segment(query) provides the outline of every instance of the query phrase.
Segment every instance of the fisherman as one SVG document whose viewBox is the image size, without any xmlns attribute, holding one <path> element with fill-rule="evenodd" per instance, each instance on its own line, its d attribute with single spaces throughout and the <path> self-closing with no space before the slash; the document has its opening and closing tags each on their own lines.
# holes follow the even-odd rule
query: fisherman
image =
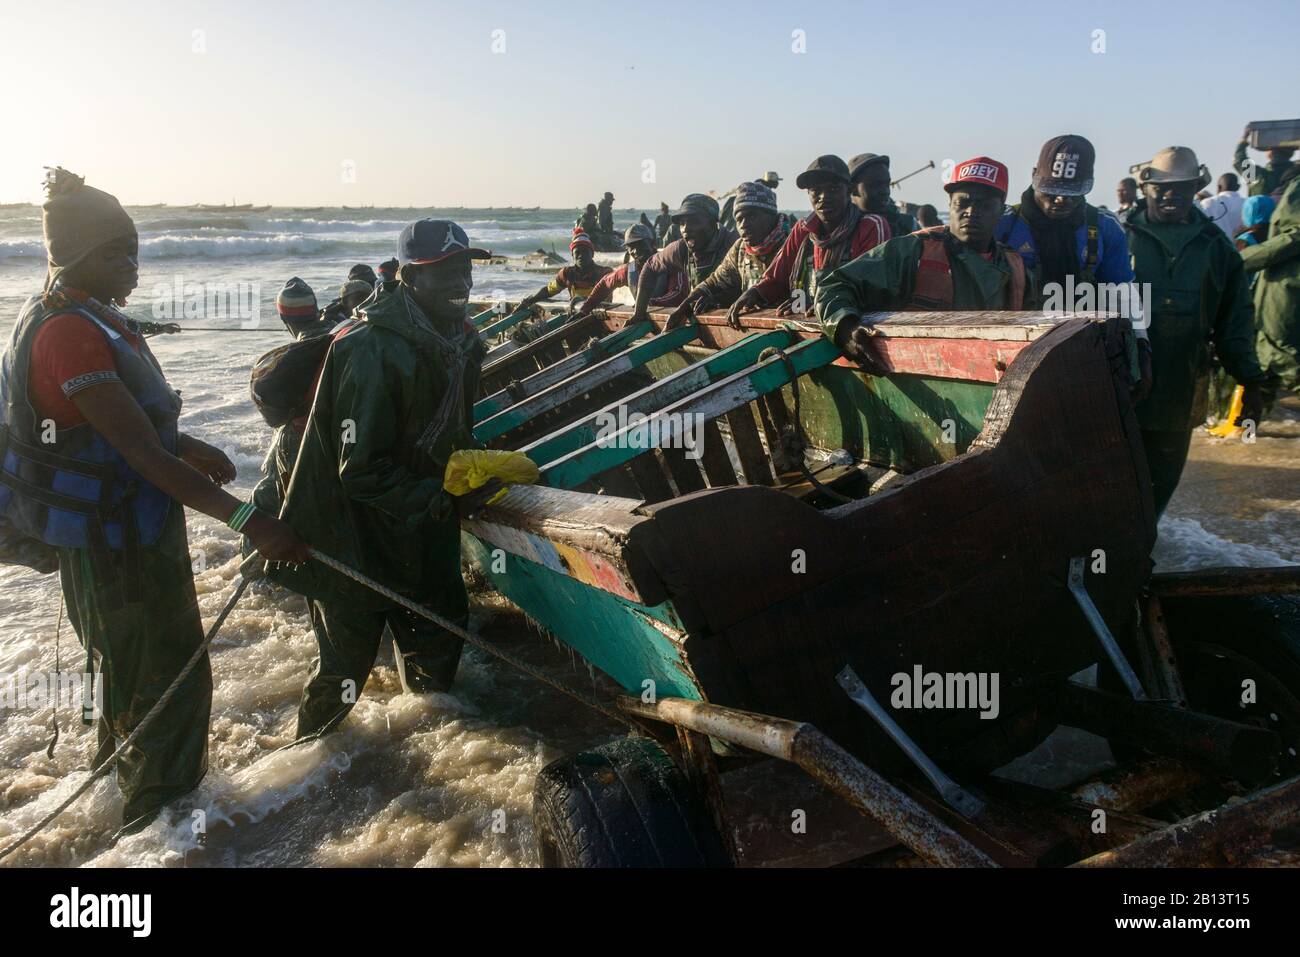
<svg viewBox="0 0 1300 957">
<path fill-rule="evenodd" d="M 737 222 L 735 216 L 735 204 L 739 190 L 746 184 L 742 184 L 724 195 L 720 208 L 719 222 L 722 227 L 733 232 L 737 231 Z M 761 184 L 774 191 L 781 180 L 779 176 L 775 171 L 767 171 L 760 177 L 752 181 Z M 786 221 L 785 217 L 781 217 L 787 233 L 793 225 L 793 220 Z"/>
<path fill-rule="evenodd" d="M 472 284 L 472 260 L 490 258 L 488 251 L 471 247 L 463 228 L 448 220 L 422 219 L 405 227 L 398 241 L 399 285 L 395 291 L 366 304 L 359 321 L 335 337 L 323 368 L 284 506 L 284 520 L 302 531 L 314 547 L 457 624 L 467 622 L 467 597 L 460 571 L 459 516 L 474 513 L 500 486 L 494 482 L 458 498 L 443 490 L 443 478 L 452 450 L 473 447 L 472 416 L 484 346 L 468 320 L 467 303 Z M 446 690 L 454 680 L 462 641 L 317 561 L 299 568 L 271 567 L 272 579 L 308 598 L 320 654 L 299 703 L 298 739 L 332 730 L 350 711 L 366 682 L 386 625 L 398 639 L 398 675 L 406 689 L 422 693 Z"/>
<path fill-rule="evenodd" d="M 654 222 L 654 227 L 657 240 L 662 244 L 672 224 L 669 208 L 667 202 L 661 202 L 660 207 L 660 212 Z"/>
<path fill-rule="evenodd" d="M 1086 297 L 1091 286 L 1091 308 L 1102 309 L 1107 302 L 1137 304 L 1127 241 L 1123 227 L 1117 219 L 1085 201 L 1094 184 L 1095 149 L 1088 139 L 1075 133 L 1052 137 L 1043 146 L 1031 175 L 1031 185 L 1022 195 L 1020 203 L 1012 206 L 1000 219 L 994 234 L 997 241 L 1016 251 L 1037 278 L 1039 298 L 1045 303 L 1055 303 L 1061 313 L 1074 311 L 1080 291 Z M 1151 387 L 1151 346 L 1141 322 L 1135 330 L 1139 375 L 1134 398 L 1142 400 Z M 1104 297 L 1098 283 L 1107 284 L 1117 295 Z M 1131 309 L 1131 317 L 1140 314 L 1140 308 Z"/>
<path fill-rule="evenodd" d="M 84 179 L 58 167 L 50 172 L 42 220 L 49 268 L 44 292 L 24 303 L 0 363 L 0 402 L 8 447 L 0 477 L 0 561 L 26 563 L 44 572 L 59 570 L 68 616 L 87 654 L 86 673 L 98 659 L 102 690 L 97 767 L 137 728 L 202 644 L 204 632 L 194 586 L 184 507 L 192 508 L 247 534 L 270 561 L 307 561 L 306 548 L 289 527 L 219 488 L 236 478 L 236 468 L 221 450 L 179 431 L 180 395 L 170 386 L 133 320 L 118 310 L 138 281 L 138 236 L 134 223 L 114 196 L 84 184 Z M 205 653 L 152 723 L 117 760 L 117 781 L 124 799 L 123 832 L 132 833 L 149 825 L 166 803 L 196 787 L 206 772 L 212 673 Z"/>
<path fill-rule="evenodd" d="M 261 477 L 251 496 L 254 506 L 269 514 L 279 515 L 286 487 L 296 459 L 310 405 L 312 389 L 303 388 L 301 398 L 303 406 L 297 415 L 286 412 L 282 423 L 277 428 L 261 468 Z M 316 298 L 311 288 L 300 278 L 294 277 L 286 282 L 276 298 L 277 314 L 295 340 L 300 342 L 330 336 L 339 331 L 336 326 L 318 318 L 316 307 Z M 283 369 L 287 360 L 279 349 L 273 357 L 276 369 Z M 259 385 L 255 382 L 263 359 L 255 365 L 253 390 L 255 402 L 259 400 Z M 245 555 L 252 554 L 254 544 L 246 538 L 243 549 Z M 322 343 L 321 356 L 329 346 Z M 344 319 L 344 326 L 355 320 Z M 308 379 L 314 386 L 314 374 Z"/>
<path fill-rule="evenodd" d="M 1267 150 L 1268 163 L 1264 166 L 1250 162 L 1247 151 L 1250 129 L 1247 125 L 1234 152 L 1233 167 L 1247 182 L 1249 196 L 1270 195 L 1281 185 L 1282 178 L 1293 165 L 1294 147 L 1277 147 Z"/>
<path fill-rule="evenodd" d="M 760 281 L 742 294 L 729 310 L 728 323 L 739 328 L 739 316 L 746 311 L 778 306 L 778 315 L 801 314 L 810 310 L 820 276 L 858 257 L 891 237 L 889 225 L 883 217 L 874 213 L 864 213 L 850 201 L 850 177 L 848 167 L 839 156 L 824 155 L 816 158 L 796 180 L 796 186 L 807 191 L 813 212 L 805 219 L 797 222 Z"/>
<path fill-rule="evenodd" d="M 613 211 L 614 195 L 607 191 L 600 202 L 598 210 L 598 229 L 601 235 L 609 237 L 612 242 L 614 228 L 613 223 Z"/>
<path fill-rule="evenodd" d="M 1118 205 L 1116 215 L 1122 220 L 1129 211 L 1139 205 L 1139 193 L 1137 181 L 1132 177 L 1126 177 L 1118 182 L 1117 195 Z"/>
<path fill-rule="evenodd" d="M 993 235 L 1005 201 L 1009 179 L 1006 165 L 987 157 L 978 157 L 957 165 L 945 189 L 950 195 L 949 224 L 890 240 L 823 277 L 816 294 L 816 311 L 826 335 L 848 356 L 872 368 L 874 364 L 868 344 L 875 333 L 867 316 L 876 311 L 1016 310 L 1033 308 L 1036 302 L 1032 277 L 1019 254 L 997 242 Z"/>
<path fill-rule="evenodd" d="M 1255 325 L 1257 329 L 1256 349 L 1260 362 L 1270 379 L 1265 388 L 1265 400 L 1272 402 L 1277 385 L 1294 392 L 1300 389 L 1300 167 L 1295 166 L 1283 179 L 1281 199 L 1269 220 L 1267 238 L 1261 242 L 1244 245 L 1240 254 L 1247 272 L 1256 276 L 1254 292 Z M 1264 197 L 1256 197 L 1247 202 L 1263 201 Z"/>
<path fill-rule="evenodd" d="M 350 316 L 354 308 L 370 296 L 375 282 L 373 270 L 368 265 L 358 264 L 350 269 L 348 279 L 341 285 L 339 296 L 328 303 L 320 313 L 320 320 L 328 328 L 336 325 Z M 344 300 L 346 290 L 348 302 Z"/>
<path fill-rule="evenodd" d="M 1210 175 L 1190 148 L 1169 146 L 1138 170 L 1146 203 L 1131 210 L 1125 220 L 1137 283 L 1151 285 L 1150 328 L 1154 386 L 1136 408 L 1158 515 L 1163 512 L 1175 490 L 1186 461 L 1193 429 L 1205 421 L 1210 370 L 1210 342 L 1225 370 L 1243 387 L 1241 422 L 1260 420 L 1265 376 L 1258 362 L 1246 291 L 1247 281 L 1242 259 L 1226 236 L 1194 205 L 1196 191 L 1210 182 Z"/>
<path fill-rule="evenodd" d="M 575 225 L 579 229 L 584 233 L 590 237 L 596 235 L 599 229 L 599 219 L 596 204 L 587 204 L 585 210 Z"/>
<path fill-rule="evenodd" d="M 694 287 L 667 320 L 666 328 L 675 328 L 699 312 L 728 307 L 746 290 L 757 283 L 786 240 L 789 231 L 778 212 L 776 196 L 772 189 L 760 182 L 746 182 L 736 189 L 734 208 L 739 235 L 721 262 L 708 277 Z"/>
<path fill-rule="evenodd" d="M 891 178 L 889 156 L 870 153 L 863 153 L 852 158 L 848 164 L 851 186 L 851 199 L 861 212 L 876 214 L 883 217 L 889 225 L 892 237 L 906 235 L 921 228 L 911 215 L 899 210 L 890 198 Z"/>
<path fill-rule="evenodd" d="M 627 286 L 635 297 L 645 264 L 657 249 L 652 228 L 640 223 L 629 227 L 624 233 L 624 247 L 628 256 L 628 261 L 601 278 L 577 310 L 578 316 L 584 316 L 611 300 L 615 289 Z M 669 305 L 652 296 L 649 306 Z M 666 285 L 666 277 L 661 275 L 657 278 L 660 286 Z"/>
<path fill-rule="evenodd" d="M 938 215 L 937 209 L 932 204 L 925 204 L 917 207 L 916 220 L 920 229 L 927 229 L 941 226 L 942 222 Z"/>
<path fill-rule="evenodd" d="M 598 282 L 612 271 L 611 267 L 596 263 L 594 257 L 594 245 L 590 237 L 584 232 L 576 231 L 569 246 L 574 264 L 562 266 L 547 285 L 520 300 L 519 309 L 528 308 L 537 302 L 549 300 L 564 290 L 568 289 L 571 303 L 588 297 Z"/>
<path fill-rule="evenodd" d="M 392 291 L 397 282 L 398 261 L 394 258 L 390 258 L 379 265 L 378 269 L 379 279 L 377 285 L 380 292 L 387 292 Z"/>
<path fill-rule="evenodd" d="M 686 196 L 679 208 L 672 213 L 673 223 L 681 229 L 682 238 L 667 245 L 648 260 L 642 270 L 642 279 L 638 286 L 633 321 L 644 321 L 647 317 L 651 298 L 658 299 L 666 305 L 679 305 L 689 291 L 709 276 L 721 262 L 737 238 L 735 233 L 721 228 L 718 223 L 719 209 L 717 201 L 708 195 L 695 193 Z"/>
</svg>

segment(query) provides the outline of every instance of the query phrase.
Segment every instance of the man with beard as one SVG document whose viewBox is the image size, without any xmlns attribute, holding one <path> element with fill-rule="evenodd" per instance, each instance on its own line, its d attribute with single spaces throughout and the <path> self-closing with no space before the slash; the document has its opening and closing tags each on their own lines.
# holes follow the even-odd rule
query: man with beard
<svg viewBox="0 0 1300 957">
<path fill-rule="evenodd" d="M 744 292 L 760 280 L 774 257 L 784 244 L 788 231 L 779 214 L 775 192 L 760 182 L 748 182 L 740 185 L 735 192 L 733 210 L 740 235 L 713 273 L 693 288 L 669 318 L 666 328 L 675 328 L 699 312 L 728 307 Z"/>
<path fill-rule="evenodd" d="M 802 314 L 810 310 L 821 276 L 858 257 L 891 237 L 889 226 L 881 215 L 863 212 L 849 200 L 850 178 L 848 167 L 839 156 L 826 155 L 816 158 L 796 180 L 796 185 L 807 191 L 813 213 L 795 224 L 781 249 L 771 262 L 761 280 L 741 295 L 731 307 L 727 320 L 734 326 L 744 312 L 778 305 L 778 315 Z"/>
<path fill-rule="evenodd" d="M 170 386 L 134 320 L 118 309 L 138 283 L 139 242 L 134 223 L 114 196 L 84 184 L 84 179 L 58 167 L 50 173 L 42 220 L 49 267 L 44 291 L 24 303 L 0 363 L 0 428 L 6 439 L 0 479 L 0 560 L 59 574 L 68 616 L 86 652 L 86 673 L 98 662 L 102 688 L 97 767 L 139 726 L 202 644 L 204 637 L 186 532 L 185 506 L 199 511 L 249 536 L 263 556 L 272 561 L 307 561 L 307 548 L 287 525 L 222 490 L 237 474 L 225 453 L 179 430 L 181 396 Z M 196 787 L 206 772 L 212 673 L 205 653 L 148 727 L 117 760 L 117 781 L 123 797 L 124 833 L 147 827 L 166 803 Z"/>
<path fill-rule="evenodd" d="M 879 311 L 1018 310 L 1035 307 L 1034 285 L 1020 256 L 995 241 L 994 232 L 1006 198 L 1008 175 L 1006 165 L 987 157 L 979 157 L 957 165 L 945 189 L 950 195 L 949 224 L 888 241 L 824 277 L 817 292 L 816 310 L 825 332 L 849 357 L 871 366 L 868 344 L 874 332 L 865 315 Z"/>
<path fill-rule="evenodd" d="M 583 316 L 610 301 L 615 289 L 626 286 L 636 295 L 640 285 L 642 273 L 646 263 L 655 252 L 656 244 L 652 228 L 638 222 L 625 231 L 624 246 L 630 261 L 609 272 L 599 280 L 577 311 L 579 316 Z M 652 297 L 649 301 L 650 306 L 668 305 L 658 298 Z M 667 278 L 660 276 L 661 281 Z"/>
<path fill-rule="evenodd" d="M 863 213 L 872 213 L 882 216 L 890 226 L 891 237 L 906 235 L 920 228 L 916 220 L 910 215 L 898 209 L 890 198 L 891 180 L 889 156 L 870 153 L 863 153 L 852 158 L 848 164 L 851 186 L 851 199 Z"/>
<path fill-rule="evenodd" d="M 547 285 L 520 300 L 519 308 L 526 308 L 540 301 L 547 301 L 564 290 L 569 290 L 570 302 L 588 297 L 598 282 L 612 271 L 611 267 L 596 263 L 593 240 L 584 232 L 576 230 L 569 247 L 574 263 L 561 267 Z"/>
<path fill-rule="evenodd" d="M 367 305 L 358 322 L 336 335 L 324 365 L 286 497 L 283 518 L 321 551 L 457 623 L 466 622 L 468 602 L 460 570 L 459 516 L 475 512 L 500 485 L 494 482 L 458 498 L 442 488 L 451 451 L 473 447 L 472 410 L 484 348 L 467 317 L 472 260 L 491 257 L 486 250 L 471 248 L 463 228 L 450 221 L 426 219 L 407 225 L 398 240 L 399 282 L 396 289 Z M 364 687 L 386 625 L 403 651 L 396 658 L 404 686 L 420 692 L 447 690 L 455 677 L 462 641 L 322 564 L 314 562 L 300 568 L 271 567 L 271 579 L 307 597 L 320 654 L 299 703 L 298 738 L 329 732 L 346 716 Z"/>
<path fill-rule="evenodd" d="M 650 300 L 656 297 L 666 305 L 679 305 L 689 291 L 711 275 L 736 240 L 736 233 L 718 227 L 719 206 L 716 200 L 704 194 L 689 194 L 672 216 L 674 224 L 681 228 L 682 238 L 670 243 L 646 262 L 638 289 L 633 321 L 647 320 Z"/>
<path fill-rule="evenodd" d="M 1137 282 L 1151 285 L 1150 335 L 1153 367 L 1153 388 L 1136 407 L 1158 514 L 1163 512 L 1175 490 L 1186 461 L 1193 429 L 1205 421 L 1210 369 L 1210 342 L 1225 370 L 1243 387 L 1242 415 L 1233 425 L 1259 420 L 1263 399 L 1261 387 L 1266 379 L 1255 352 L 1255 330 L 1250 316 L 1245 268 L 1232 242 L 1194 204 L 1196 192 L 1210 182 L 1210 174 L 1188 147 L 1168 147 L 1139 169 L 1146 204 L 1132 209 L 1125 219 Z"/>
</svg>

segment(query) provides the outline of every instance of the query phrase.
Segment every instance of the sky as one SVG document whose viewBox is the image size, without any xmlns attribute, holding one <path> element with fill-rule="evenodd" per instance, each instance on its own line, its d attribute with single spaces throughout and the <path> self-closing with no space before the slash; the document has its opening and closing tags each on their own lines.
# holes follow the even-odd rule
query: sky
<svg viewBox="0 0 1300 957">
<path fill-rule="evenodd" d="M 897 187 L 895 198 L 943 204 L 941 173 L 962 160 L 985 154 L 1009 164 L 1013 196 L 1025 187 L 1043 140 L 1066 131 L 1089 136 L 1099 153 L 1092 202 L 1113 205 L 1114 183 L 1165 145 L 1190 145 L 1215 176 L 1229 170 L 1233 148 L 1246 121 L 1300 116 L 1298 0 L 1256 0 L 1217 26 L 1226 4 L 1195 0 L 1160 5 L 1128 2 L 729 2 L 569 2 L 192 2 L 86 3 L 0 0 L 0 88 L 11 91 L 0 113 L 10 134 L 0 154 L 0 202 L 39 201 L 42 167 L 59 163 L 128 203 L 578 207 L 612 190 L 619 208 L 651 208 L 695 191 L 724 191 L 771 168 L 785 179 L 778 191 L 782 209 L 807 207 L 794 176 L 819 154 L 888 153 L 895 178 L 932 160 L 937 166 Z"/>
</svg>

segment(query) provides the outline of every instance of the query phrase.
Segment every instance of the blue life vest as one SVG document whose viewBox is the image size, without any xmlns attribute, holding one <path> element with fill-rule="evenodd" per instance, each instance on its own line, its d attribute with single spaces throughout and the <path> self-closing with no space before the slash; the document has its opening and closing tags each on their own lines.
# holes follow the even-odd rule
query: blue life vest
<svg viewBox="0 0 1300 957">
<path fill-rule="evenodd" d="M 14 558 L 15 544 L 25 537 L 57 548 L 86 548 L 99 555 L 154 544 L 162 532 L 173 500 L 133 470 L 112 445 L 88 423 L 59 428 L 42 422 L 30 400 L 28 390 L 31 349 L 41 325 L 54 314 L 77 313 L 104 335 L 113 355 L 118 377 L 150 419 L 166 451 L 176 454 L 181 398 L 170 386 L 142 337 L 138 353 L 128 338 L 95 313 L 97 303 L 83 304 L 57 292 L 26 301 L 0 363 L 0 540 L 0 561 L 26 561 Z"/>
</svg>

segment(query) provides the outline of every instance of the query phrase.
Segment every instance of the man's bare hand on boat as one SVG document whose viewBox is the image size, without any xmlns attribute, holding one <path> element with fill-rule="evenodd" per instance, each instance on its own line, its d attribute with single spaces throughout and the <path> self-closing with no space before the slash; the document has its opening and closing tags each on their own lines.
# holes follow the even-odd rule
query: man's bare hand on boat
<svg viewBox="0 0 1300 957">
<path fill-rule="evenodd" d="M 844 320 L 836 337 L 842 352 L 866 371 L 876 375 L 884 375 L 888 371 L 880 365 L 875 350 L 870 344 L 878 335 L 873 323 L 859 317 Z"/>
<path fill-rule="evenodd" d="M 454 496 L 458 516 L 463 519 L 473 518 L 487 503 L 495 494 L 503 488 L 503 483 L 500 479 L 492 478 L 480 487 L 460 496 Z"/>
<path fill-rule="evenodd" d="M 733 304 L 728 311 L 727 318 L 728 325 L 737 329 L 741 327 L 740 316 L 748 312 L 758 311 L 766 307 L 766 302 L 756 288 L 752 287 L 743 293 Z"/>
</svg>

